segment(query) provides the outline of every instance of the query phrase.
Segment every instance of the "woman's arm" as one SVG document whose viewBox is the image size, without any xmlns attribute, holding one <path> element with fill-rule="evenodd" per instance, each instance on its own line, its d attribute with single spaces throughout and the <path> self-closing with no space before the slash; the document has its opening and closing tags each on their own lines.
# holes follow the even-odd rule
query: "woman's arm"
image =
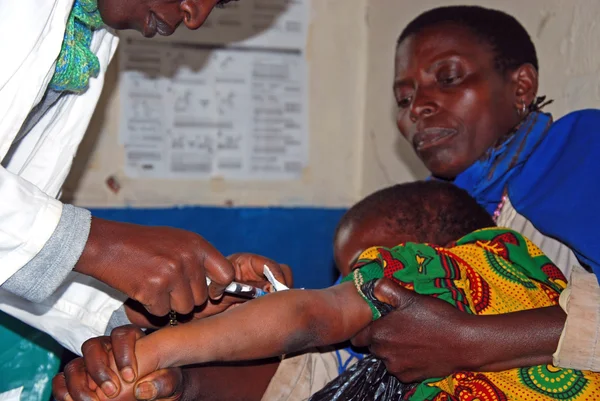
<svg viewBox="0 0 600 401">
<path fill-rule="evenodd" d="M 338 343 L 350 338 L 372 321 L 372 314 L 368 305 L 360 296 L 352 283 L 348 282 L 328 289 L 320 290 L 293 290 L 271 294 L 227 311 L 219 315 L 171 328 L 160 330 L 136 342 L 136 355 L 141 375 L 162 368 L 208 362 L 251 360 L 276 356 L 313 347 Z"/>
<path fill-rule="evenodd" d="M 373 354 L 385 360 L 388 371 L 405 383 L 437 377 L 443 377 L 460 370 L 483 371 L 496 371 L 539 364 L 552 363 L 552 354 L 556 349 L 566 315 L 559 306 L 529 310 L 500 315 L 479 316 L 467 314 L 438 299 L 418 294 L 395 285 L 386 287 L 388 303 L 397 307 L 394 311 L 370 325 L 351 341 L 357 346 L 368 346 Z"/>
</svg>

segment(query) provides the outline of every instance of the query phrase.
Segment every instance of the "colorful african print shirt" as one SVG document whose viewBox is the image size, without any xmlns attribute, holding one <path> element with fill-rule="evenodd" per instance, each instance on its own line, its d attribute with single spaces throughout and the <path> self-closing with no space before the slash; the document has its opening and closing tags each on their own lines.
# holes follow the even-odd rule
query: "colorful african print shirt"
<svg viewBox="0 0 600 401">
<path fill-rule="evenodd" d="M 408 289 L 444 300 L 465 313 L 480 315 L 492 315 L 557 305 L 560 292 L 566 287 L 566 280 L 560 271 L 535 245 L 515 231 L 499 228 L 490 228 L 477 231 L 462 238 L 452 247 L 446 248 L 421 244 L 407 243 L 393 248 L 373 247 L 362 253 L 353 273 L 343 281 L 355 280 L 358 289 L 362 283 L 375 279 L 386 277 Z M 596 373 L 557 368 L 551 365 L 543 365 L 498 372 L 458 372 L 446 378 L 428 380 L 419 385 L 407 398 L 413 401 L 479 400 L 484 401 L 525 400 L 591 400 L 600 399 L 600 375 Z M 379 311 L 363 296 L 370 305 L 375 320 L 380 316 Z"/>
</svg>

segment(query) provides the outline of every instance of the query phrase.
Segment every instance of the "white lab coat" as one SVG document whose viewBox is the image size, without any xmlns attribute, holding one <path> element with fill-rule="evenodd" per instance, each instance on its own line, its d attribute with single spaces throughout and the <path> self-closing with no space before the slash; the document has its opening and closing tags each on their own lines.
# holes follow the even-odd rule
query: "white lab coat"
<svg viewBox="0 0 600 401">
<path fill-rule="evenodd" d="M 62 212 L 62 204 L 56 199 L 70 169 L 74 155 L 86 130 L 100 95 L 106 69 L 116 49 L 118 39 L 108 30 L 100 30 L 94 33 L 91 49 L 99 58 L 101 69 L 99 77 L 91 80 L 89 88 L 83 95 L 63 95 L 21 142 L 6 168 L 0 167 L 0 285 L 28 262 L 39 252 L 55 230 Z M 4 158 L 21 126 L 32 109 L 41 99 L 53 74 L 56 59 L 60 51 L 67 19 L 74 0 L 2 0 L 0 4 L 0 52 L 2 59 L 0 63 L 0 161 Z M 34 304 L 0 289 L 0 309 L 13 316 L 49 334 L 70 350 L 79 353 L 82 342 L 93 336 L 103 335 L 112 313 L 121 306 L 125 296 L 87 276 L 72 273 L 56 293 L 40 304 Z"/>
</svg>

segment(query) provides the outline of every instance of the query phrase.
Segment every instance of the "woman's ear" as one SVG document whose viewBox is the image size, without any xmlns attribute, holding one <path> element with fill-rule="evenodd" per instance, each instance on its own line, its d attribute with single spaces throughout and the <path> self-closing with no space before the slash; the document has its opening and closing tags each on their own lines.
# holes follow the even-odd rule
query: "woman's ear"
<svg viewBox="0 0 600 401">
<path fill-rule="evenodd" d="M 513 81 L 515 89 L 514 92 L 514 101 L 516 109 L 520 109 L 523 105 L 528 106 L 534 102 L 536 98 L 538 90 L 538 73 L 535 67 L 531 64 L 527 63 L 520 66 L 511 73 L 511 80 Z"/>
</svg>

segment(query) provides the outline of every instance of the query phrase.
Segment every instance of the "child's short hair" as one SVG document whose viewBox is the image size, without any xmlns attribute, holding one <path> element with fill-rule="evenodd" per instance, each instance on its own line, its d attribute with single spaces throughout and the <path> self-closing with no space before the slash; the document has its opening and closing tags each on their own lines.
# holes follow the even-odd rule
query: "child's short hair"
<svg viewBox="0 0 600 401">
<path fill-rule="evenodd" d="M 380 190 L 368 196 L 353 206 L 342 218 L 336 231 L 341 227 L 349 222 L 371 218 L 383 219 L 384 225 L 383 229 L 387 231 L 390 236 L 405 236 L 410 233 L 412 242 L 428 243 L 443 246 L 479 229 L 496 226 L 493 219 L 467 192 L 448 182 L 430 180 L 399 184 Z"/>
</svg>

